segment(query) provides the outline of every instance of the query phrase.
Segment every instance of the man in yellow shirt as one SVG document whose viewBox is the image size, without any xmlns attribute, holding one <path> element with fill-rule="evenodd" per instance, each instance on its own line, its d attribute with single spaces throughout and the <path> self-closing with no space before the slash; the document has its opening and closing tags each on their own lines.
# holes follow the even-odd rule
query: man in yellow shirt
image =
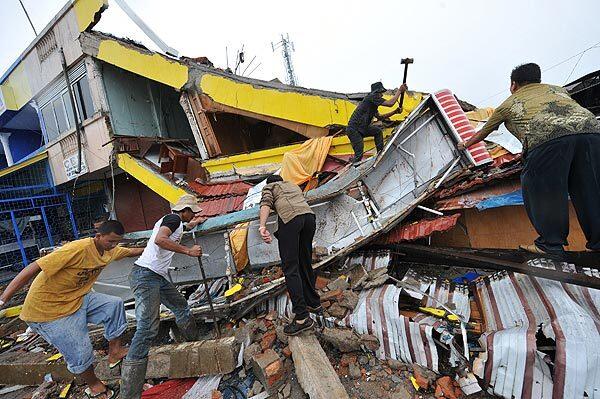
<svg viewBox="0 0 600 399">
<path fill-rule="evenodd" d="M 522 249 L 533 253 L 563 256 L 569 230 L 568 200 L 570 196 L 581 227 L 587 239 L 587 249 L 600 252 L 600 123 L 590 111 L 582 107 L 570 97 L 564 88 L 541 83 L 541 72 L 538 65 L 530 63 L 518 66 L 511 73 L 511 96 L 497 108 L 480 132 L 464 143 L 459 144 L 459 148 L 466 148 L 484 139 L 502 123 L 523 143 L 524 150 L 521 180 L 525 208 L 530 219 L 539 236 L 533 245 L 521 245 Z"/>
<path fill-rule="evenodd" d="M 127 326 L 123 302 L 120 298 L 90 291 L 103 268 L 113 261 L 128 257 L 140 256 L 142 248 L 129 249 L 117 246 L 125 232 L 121 222 L 111 220 L 103 223 L 95 236 L 71 242 L 25 267 L 10 283 L 0 297 L 0 307 L 10 300 L 13 295 L 35 277 L 26 297 L 20 316 L 30 327 L 58 350 L 66 360 L 69 371 L 80 376 L 87 384 L 86 393 L 89 398 L 108 399 L 115 397 L 115 393 L 104 385 L 95 375 L 93 364 L 94 358 L 92 345 L 88 333 L 88 323 L 104 325 L 106 338 L 109 342 L 109 364 L 114 367 L 125 357 L 127 350 L 122 346 L 120 337 L 125 331 Z"/>
</svg>

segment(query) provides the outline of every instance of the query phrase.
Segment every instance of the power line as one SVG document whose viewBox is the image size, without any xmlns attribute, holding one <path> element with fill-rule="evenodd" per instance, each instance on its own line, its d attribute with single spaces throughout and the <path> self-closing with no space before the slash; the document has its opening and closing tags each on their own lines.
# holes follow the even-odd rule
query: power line
<svg viewBox="0 0 600 399">
<path fill-rule="evenodd" d="M 34 32 L 35 36 L 39 35 L 38 34 L 33 24 L 25 7 L 22 1 L 23 0 L 19 0 L 19 2 L 30 24 L 32 29 Z"/>
<path fill-rule="evenodd" d="M 546 72 L 551 70 L 579 56 L 579 58 L 571 72 L 567 78 L 567 80 L 569 79 L 585 53 L 594 48 L 598 48 L 600 41 L 591 46 L 551 66 L 542 70 L 542 72 Z M 482 100 L 477 102 L 480 103 L 487 101 L 498 96 L 499 95 L 504 93 L 508 91 L 508 89 L 504 89 Z"/>
</svg>

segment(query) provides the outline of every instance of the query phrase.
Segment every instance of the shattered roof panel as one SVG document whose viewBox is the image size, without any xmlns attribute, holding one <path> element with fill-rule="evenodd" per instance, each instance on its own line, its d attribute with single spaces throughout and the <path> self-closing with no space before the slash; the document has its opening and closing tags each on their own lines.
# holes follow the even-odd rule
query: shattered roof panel
<svg viewBox="0 0 600 399">
<path fill-rule="evenodd" d="M 508 180 L 490 187 L 483 187 L 475 191 L 446 198 L 436 202 L 435 209 L 442 211 L 447 210 L 452 210 L 472 208 L 482 201 L 497 196 L 513 192 L 521 188 L 520 181 L 518 180 Z"/>
<path fill-rule="evenodd" d="M 358 333 L 376 335 L 381 344 L 376 355 L 381 359 L 390 358 L 410 363 L 415 363 L 438 372 L 439 358 L 437 348 L 433 340 L 433 327 L 412 322 L 406 317 L 400 315 L 398 305 L 402 289 L 392 285 L 385 285 L 378 288 L 362 291 L 360 295 L 358 304 L 353 312 L 349 317 L 350 324 Z"/>
<path fill-rule="evenodd" d="M 520 274 L 502 272 L 480 280 L 476 285 L 478 302 L 483 313 L 489 335 L 485 341 L 488 356 L 485 366 L 485 379 L 493 388 L 495 393 L 508 398 L 519 393 L 539 391 L 539 387 L 547 385 L 547 381 L 538 381 L 534 376 L 542 377 L 546 375 L 536 362 L 537 345 L 535 336 L 539 325 L 544 336 L 556 342 L 553 379 L 553 397 L 594 397 L 600 389 L 600 291 L 588 288 Z M 534 398 L 547 397 L 540 394 Z M 505 339 L 505 335 L 510 335 L 511 339 Z"/>
</svg>

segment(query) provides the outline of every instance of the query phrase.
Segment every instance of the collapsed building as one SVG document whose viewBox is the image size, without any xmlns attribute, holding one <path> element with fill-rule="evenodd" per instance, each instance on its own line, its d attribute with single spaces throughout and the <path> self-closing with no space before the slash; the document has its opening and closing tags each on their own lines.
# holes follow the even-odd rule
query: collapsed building
<svg viewBox="0 0 600 399">
<path fill-rule="evenodd" d="M 474 108 L 445 89 L 432 94 L 412 92 L 405 98 L 404 111 L 385 126 L 386 147 L 382 153 L 354 167 L 347 162 L 352 149 L 343 131 L 362 94 L 345 94 L 297 87 L 238 76 L 215 67 L 206 58 L 177 58 L 148 50 L 140 44 L 92 30 L 108 3 L 101 0 L 75 0 L 68 3 L 1 78 L 0 135 L 5 169 L 0 170 L 0 260 L 5 279 L 50 248 L 93 232 L 93 221 L 107 213 L 121 221 L 129 232 L 126 245 L 144 245 L 154 224 L 183 193 L 196 194 L 209 220 L 185 236 L 184 241 L 200 243 L 216 315 L 209 308 L 195 259 L 175 255 L 171 278 L 182 290 L 193 291 L 189 298 L 198 319 L 239 328 L 258 313 L 290 318 L 292 308 L 285 293 L 276 246 L 262 245 L 257 229 L 258 204 L 265 175 L 276 172 L 302 186 L 318 219 L 314 266 L 328 283 L 321 288 L 327 312 L 320 322 L 329 343 L 337 328 L 375 338 L 375 358 L 417 365 L 457 380 L 464 395 L 484 390 L 501 397 L 598 397 L 600 303 L 597 261 L 591 254 L 581 254 L 585 241 L 572 209 L 569 263 L 531 259 L 513 249 L 536 236 L 525 215 L 519 181 L 521 147 L 508 132 L 501 132 L 466 152 L 458 152 L 456 142 L 470 136 L 493 110 Z M 0 367 L 9 378 L 0 384 L 38 384 L 47 370 L 46 356 L 30 350 L 36 346 L 29 337 L 26 345 L 9 339 L 0 356 Z M 232 373 L 240 363 L 224 361 L 248 350 L 250 337 L 227 342 L 228 356 L 212 360 L 224 368 L 163 368 L 151 378 L 173 378 Z M 94 289 L 132 301 L 126 277 L 132 262 L 120 260 L 105 269 Z M 597 112 L 596 73 L 567 85 L 576 100 Z M 19 375 L 19 363 L 37 370 L 25 378 Z M 277 227 L 273 217 L 266 226 L 272 231 Z M 366 139 L 366 149 L 373 149 L 372 139 Z"/>
</svg>

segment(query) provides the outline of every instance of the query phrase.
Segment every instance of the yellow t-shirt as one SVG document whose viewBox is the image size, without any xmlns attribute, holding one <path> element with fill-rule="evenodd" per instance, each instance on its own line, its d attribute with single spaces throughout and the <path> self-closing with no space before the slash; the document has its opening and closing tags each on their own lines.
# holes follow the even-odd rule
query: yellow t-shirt
<svg viewBox="0 0 600 399">
<path fill-rule="evenodd" d="M 117 247 L 100 255 L 94 243 L 93 238 L 83 238 L 69 243 L 36 261 L 42 270 L 33 281 L 26 297 L 20 316 L 21 320 L 35 322 L 46 322 L 55 320 L 74 313 L 81 307 L 84 297 L 91 289 L 104 267 L 111 262 L 130 256 L 130 250 L 122 247 Z"/>
</svg>

